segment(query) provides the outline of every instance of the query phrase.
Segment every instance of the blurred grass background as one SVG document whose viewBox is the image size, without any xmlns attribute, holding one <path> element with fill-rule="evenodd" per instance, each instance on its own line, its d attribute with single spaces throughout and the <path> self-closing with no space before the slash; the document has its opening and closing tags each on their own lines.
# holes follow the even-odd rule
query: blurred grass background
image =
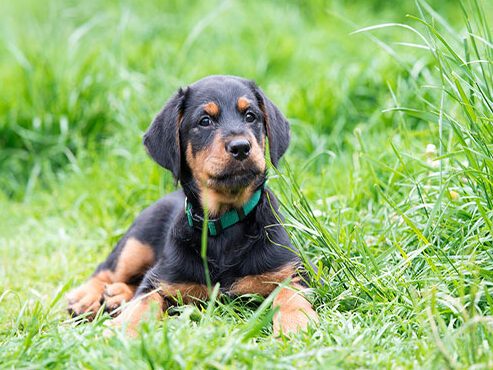
<svg viewBox="0 0 493 370">
<path fill-rule="evenodd" d="M 493 305 L 492 200 L 492 76 L 491 3 L 471 1 L 391 2 L 372 0 L 346 1 L 102 1 L 32 1 L 0 2 L 0 206 L 2 217 L 0 232 L 0 363 L 7 367 L 210 367 L 407 367 L 493 367 L 492 309 Z M 142 209 L 173 188 L 172 177 L 153 164 L 141 146 L 141 136 L 155 114 L 176 89 L 209 74 L 235 74 L 256 80 L 292 122 L 292 142 L 279 175 L 268 182 L 283 202 L 288 227 L 297 246 L 320 265 L 329 284 L 316 290 L 315 299 L 322 319 L 319 327 L 283 343 L 268 337 L 270 329 L 253 325 L 266 313 L 239 302 L 209 304 L 206 312 L 191 307 L 164 323 L 151 322 L 142 329 L 142 338 L 133 342 L 119 336 L 107 342 L 100 337 L 101 321 L 75 329 L 66 319 L 62 291 L 85 280 Z M 354 34 L 360 28 L 391 23 L 407 25 L 374 29 Z"/>
<path fill-rule="evenodd" d="M 406 13 L 406 6 L 388 7 L 376 1 L 354 4 L 322 2 L 262 2 L 253 4 L 240 2 L 170 2 L 141 4 L 134 2 L 21 2 L 3 2 L 1 11 L 3 15 L 0 76 L 3 84 L 0 110 L 2 155 L 0 162 L 3 175 L 1 186 L 4 193 L 17 199 L 28 197 L 39 187 L 56 183 L 59 172 L 68 164 L 76 165 L 79 153 L 84 150 L 94 154 L 102 143 L 115 136 L 136 142 L 152 116 L 175 89 L 210 74 L 233 74 L 251 77 L 268 90 L 290 117 L 313 128 L 310 132 L 324 133 L 325 147 L 342 149 L 344 134 L 363 122 L 391 125 L 392 117 L 379 114 L 389 98 L 387 83 L 395 81 L 401 68 L 364 37 L 347 35 L 357 27 L 369 25 L 365 14 L 378 14 L 381 20 L 401 21 Z M 298 148 L 305 156 L 321 149 L 308 137 Z M 391 34 L 383 35 L 384 39 L 398 39 Z"/>
</svg>

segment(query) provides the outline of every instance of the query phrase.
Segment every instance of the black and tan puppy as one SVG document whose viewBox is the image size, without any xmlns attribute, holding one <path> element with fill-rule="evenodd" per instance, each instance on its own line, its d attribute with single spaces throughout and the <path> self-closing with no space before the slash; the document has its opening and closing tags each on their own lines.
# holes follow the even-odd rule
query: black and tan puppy
<svg viewBox="0 0 493 370">
<path fill-rule="evenodd" d="M 208 297 L 204 265 L 201 255 L 201 242 L 204 208 L 208 210 L 207 262 L 211 284 L 219 283 L 223 293 L 238 295 L 256 293 L 267 296 L 286 279 L 291 279 L 291 286 L 283 288 L 274 299 L 274 307 L 280 306 L 274 321 L 274 333 L 305 329 L 309 320 L 318 318 L 309 303 L 298 291 L 307 287 L 300 257 L 277 218 L 278 206 L 275 196 L 265 187 L 266 175 L 265 149 L 267 136 L 272 165 L 276 166 L 289 145 L 289 123 L 279 110 L 252 81 L 232 76 L 211 76 L 200 80 L 177 92 L 166 104 L 144 135 L 144 144 L 148 153 L 158 164 L 171 171 L 184 188 L 162 198 L 141 213 L 104 262 L 100 264 L 87 282 L 68 294 L 68 311 L 76 315 L 97 311 L 104 301 L 108 310 L 115 310 L 125 301 L 133 300 L 111 324 L 118 326 L 127 322 L 131 331 L 149 311 L 149 302 L 155 300 L 164 311 L 174 303 L 179 293 L 185 303 Z"/>
</svg>

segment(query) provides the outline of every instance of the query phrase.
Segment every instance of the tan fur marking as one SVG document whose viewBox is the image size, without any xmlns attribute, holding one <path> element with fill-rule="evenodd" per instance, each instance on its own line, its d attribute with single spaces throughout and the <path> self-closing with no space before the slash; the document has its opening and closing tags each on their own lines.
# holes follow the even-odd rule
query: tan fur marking
<svg viewBox="0 0 493 370">
<path fill-rule="evenodd" d="M 127 324 L 126 332 L 134 338 L 137 334 L 136 329 L 139 323 L 147 317 L 151 312 L 150 306 L 151 302 L 155 303 L 161 308 L 156 311 L 156 318 L 161 317 L 164 301 L 160 294 L 156 292 L 144 298 L 139 298 L 131 302 L 126 306 L 118 317 L 108 322 L 109 326 L 115 328 L 119 328 L 126 324 Z M 109 333 L 104 333 L 106 337 Z"/>
<path fill-rule="evenodd" d="M 217 116 L 219 113 L 219 107 L 216 103 L 212 102 L 208 102 L 204 107 L 204 111 L 211 116 Z"/>
<path fill-rule="evenodd" d="M 127 333 L 131 336 L 136 336 L 137 332 L 135 330 L 140 321 L 144 320 L 150 312 L 150 301 L 156 302 L 160 308 L 156 314 L 156 318 L 160 316 L 163 310 L 167 309 L 171 302 L 167 302 L 166 297 L 176 299 L 178 295 L 177 291 L 183 299 L 183 303 L 188 304 L 195 302 L 197 299 L 204 300 L 208 298 L 208 288 L 204 285 L 193 283 L 182 283 L 176 284 L 162 283 L 160 293 L 156 292 L 145 298 L 138 298 L 131 302 L 126 306 L 118 317 L 109 322 L 110 327 L 118 328 L 127 323 Z"/>
<path fill-rule="evenodd" d="M 207 189 L 207 194 L 205 197 L 202 191 L 201 196 L 201 200 L 203 205 L 207 200 L 209 216 L 213 217 L 218 217 L 226 212 L 231 209 L 236 208 L 240 208 L 250 199 L 253 194 L 253 185 L 244 190 L 239 193 L 234 195 L 217 191 L 213 189 Z"/>
<path fill-rule="evenodd" d="M 219 173 L 227 166 L 229 159 L 223 144 L 220 133 L 218 132 L 215 136 L 212 143 L 205 149 L 193 154 L 191 142 L 188 145 L 186 155 L 187 161 L 198 184 L 200 187 L 204 182 L 206 183 L 212 175 Z"/>
<path fill-rule="evenodd" d="M 113 279 L 113 274 L 111 271 L 107 270 L 105 270 L 98 272 L 98 273 L 91 277 L 89 281 L 93 280 L 97 280 L 96 281 L 95 283 L 99 285 L 101 283 L 108 283 L 112 281 Z"/>
<path fill-rule="evenodd" d="M 249 161 L 251 161 L 263 172 L 265 169 L 266 164 L 265 163 L 265 155 L 264 151 L 265 147 L 265 139 L 266 138 L 262 137 L 262 142 L 260 146 L 252 135 L 250 138 L 251 146 L 250 152 Z"/>
<path fill-rule="evenodd" d="M 237 102 L 237 107 L 240 112 L 244 112 L 245 111 L 250 107 L 250 103 L 248 99 L 245 97 L 240 97 Z"/>
<path fill-rule="evenodd" d="M 114 275 L 114 282 L 126 282 L 134 276 L 144 273 L 147 269 L 151 267 L 154 262 L 154 253 L 152 249 L 149 245 L 141 243 L 141 242 L 134 238 L 130 238 L 126 242 L 120 255 L 118 258 L 117 264 Z"/>
<path fill-rule="evenodd" d="M 192 303 L 197 300 L 205 300 L 208 298 L 209 294 L 207 286 L 201 284 L 193 283 L 180 283 L 176 284 L 162 283 L 162 292 L 164 296 L 168 296 L 170 297 L 177 298 L 179 293 L 183 300 L 183 303 L 188 304 Z"/>
<path fill-rule="evenodd" d="M 298 291 L 291 288 L 283 288 L 274 299 L 273 304 L 273 308 L 279 307 L 279 310 L 273 318 L 273 330 L 275 337 L 281 333 L 279 332 L 288 333 L 295 332 L 301 330 L 306 330 L 310 320 L 318 321 L 318 315 L 313 309 L 309 301 L 301 295 Z M 294 288 L 302 289 L 302 287 L 296 284 L 292 284 Z"/>
<path fill-rule="evenodd" d="M 299 276 L 295 276 L 290 283 L 290 287 L 282 288 L 274 299 L 273 304 L 273 308 L 280 307 L 273 320 L 274 335 L 278 335 L 281 331 L 286 332 L 294 332 L 298 330 L 306 330 L 308 324 L 310 320 L 317 320 L 318 316 L 311 306 L 310 302 L 303 297 L 298 291 L 292 288 L 303 289 L 299 283 L 303 279 Z M 256 275 L 249 275 L 239 279 L 233 284 L 229 291 L 230 293 L 238 295 L 247 294 L 260 294 L 266 297 L 274 291 L 281 283 L 294 276 L 297 268 L 293 265 L 287 265 L 273 272 Z"/>
<path fill-rule="evenodd" d="M 236 295 L 251 294 L 260 294 L 265 297 L 272 293 L 280 284 L 294 275 L 296 271 L 294 265 L 287 265 L 275 271 L 256 275 L 248 275 L 237 280 L 230 288 L 229 292 Z"/>
<path fill-rule="evenodd" d="M 231 192 L 231 189 L 221 188 L 215 184 L 214 177 L 218 175 L 222 172 L 229 166 L 254 166 L 258 168 L 260 173 L 265 171 L 265 162 L 264 153 L 265 139 L 263 139 L 260 146 L 251 134 L 248 138 L 251 143 L 250 157 L 241 163 L 237 163 L 226 150 L 224 141 L 218 131 L 210 146 L 203 150 L 193 154 L 191 143 L 189 143 L 186 152 L 186 159 L 188 164 L 191 169 L 200 192 L 201 200 L 203 207 L 206 200 L 210 217 L 217 217 L 233 208 L 238 208 L 244 205 L 250 198 L 253 194 L 255 181 L 249 186 L 236 192 Z M 204 194 L 204 182 L 206 186 L 206 194 Z"/>
</svg>

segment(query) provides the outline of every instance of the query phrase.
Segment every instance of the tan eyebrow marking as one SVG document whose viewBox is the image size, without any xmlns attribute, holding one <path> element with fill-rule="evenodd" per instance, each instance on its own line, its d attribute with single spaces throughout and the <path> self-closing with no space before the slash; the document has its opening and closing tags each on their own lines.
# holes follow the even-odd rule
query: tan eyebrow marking
<svg viewBox="0 0 493 370">
<path fill-rule="evenodd" d="M 208 102 L 204 107 L 204 111 L 211 116 L 217 116 L 219 113 L 219 108 L 217 104 L 213 102 Z"/>
<path fill-rule="evenodd" d="M 245 97 L 240 97 L 237 102 L 238 111 L 239 110 L 242 112 L 249 108 L 250 107 L 250 103 L 249 100 Z"/>
</svg>

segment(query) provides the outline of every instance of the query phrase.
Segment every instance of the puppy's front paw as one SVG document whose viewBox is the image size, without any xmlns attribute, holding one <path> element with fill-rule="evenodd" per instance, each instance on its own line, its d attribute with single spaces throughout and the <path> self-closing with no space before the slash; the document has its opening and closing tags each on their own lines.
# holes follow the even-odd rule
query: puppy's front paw
<svg viewBox="0 0 493 370">
<path fill-rule="evenodd" d="M 103 270 L 94 275 L 85 283 L 81 286 L 71 291 L 67 295 L 67 307 L 68 313 L 72 316 L 78 316 L 87 313 L 92 313 L 86 317 L 87 319 L 92 320 L 101 306 L 103 299 L 103 292 L 106 284 L 112 282 L 112 273 L 107 270 Z"/>
<path fill-rule="evenodd" d="M 103 337 L 108 338 L 112 337 L 115 333 L 115 331 L 121 328 L 125 323 L 125 322 L 121 317 L 117 317 L 117 318 L 112 319 L 105 322 L 104 324 L 106 327 L 103 331 Z M 136 332 L 132 330 L 127 329 L 127 333 L 130 337 L 134 337 L 136 336 Z"/>
<path fill-rule="evenodd" d="M 125 302 L 129 302 L 133 297 L 135 292 L 135 288 L 128 285 L 124 283 L 113 283 L 106 286 L 103 292 L 103 298 L 105 302 L 106 307 L 106 311 L 111 312 L 115 310 L 121 306 Z"/>
<path fill-rule="evenodd" d="M 310 321 L 318 322 L 318 316 L 316 312 L 311 308 L 300 309 L 292 308 L 285 309 L 281 309 L 275 316 L 273 322 L 273 334 L 277 337 L 281 332 L 285 334 L 293 333 L 301 331 L 306 331 Z"/>
<path fill-rule="evenodd" d="M 78 316 L 85 313 L 92 313 L 86 317 L 89 319 L 93 319 L 95 315 L 101 306 L 102 298 L 102 290 L 94 287 L 87 283 L 69 292 L 67 296 L 67 307 L 68 313 L 72 316 Z"/>
<path fill-rule="evenodd" d="M 131 337 L 135 337 L 139 334 L 136 329 L 141 321 L 149 317 L 150 314 L 154 312 L 157 318 L 162 313 L 163 305 L 163 298 L 157 293 L 152 293 L 154 294 L 133 299 L 125 306 L 119 316 L 104 323 L 109 327 L 103 332 L 103 336 L 107 337 L 112 335 L 114 329 L 117 329 L 125 326 L 127 335 Z M 151 302 L 157 306 L 155 312 L 151 307 Z"/>
</svg>

